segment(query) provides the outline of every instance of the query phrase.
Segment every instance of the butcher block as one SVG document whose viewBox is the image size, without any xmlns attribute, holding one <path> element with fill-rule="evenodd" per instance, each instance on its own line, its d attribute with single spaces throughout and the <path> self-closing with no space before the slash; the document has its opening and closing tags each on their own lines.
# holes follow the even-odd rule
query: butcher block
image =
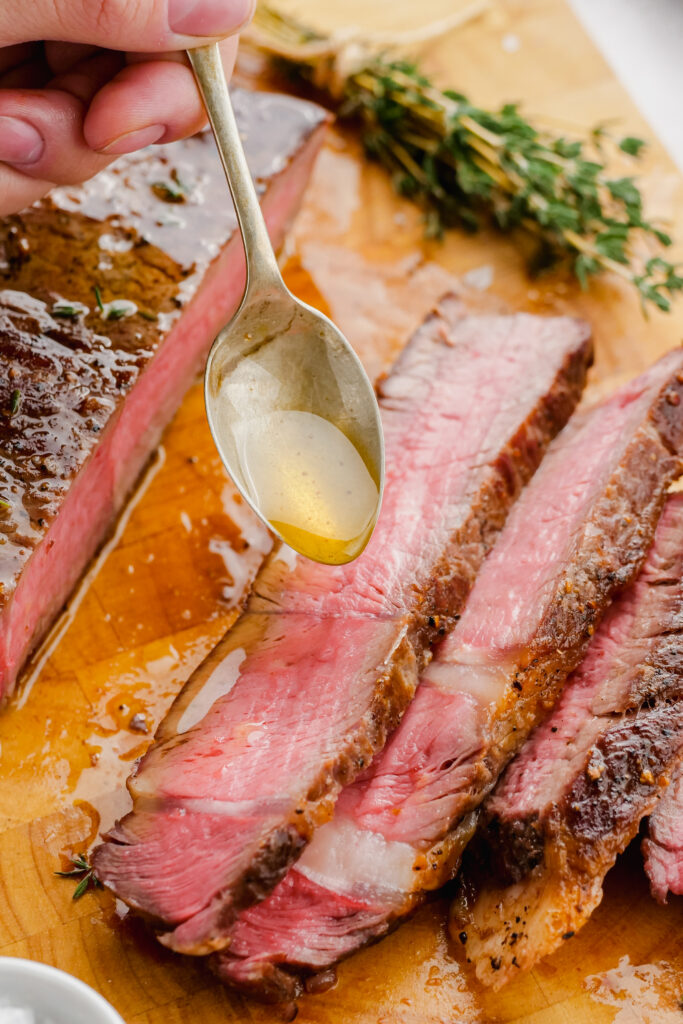
<svg viewBox="0 0 683 1024">
<path fill-rule="evenodd" d="M 265 532 L 235 493 L 212 446 L 199 383 L 190 390 L 121 518 L 111 541 L 94 563 L 56 627 L 31 661 L 0 719 L 0 955 L 28 957 L 64 968 L 102 992 L 129 1024 L 246 1021 L 262 1024 L 283 1020 L 282 1011 L 228 992 L 201 962 L 168 952 L 108 891 L 93 889 L 74 902 L 72 884 L 56 876 L 74 853 L 83 852 L 130 807 L 124 781 L 186 679 L 233 623 L 254 568 L 254 553 L 269 548 Z M 580 316 L 592 325 L 597 353 L 588 393 L 599 397 L 641 370 L 683 338 L 683 302 L 668 315 L 653 311 L 647 320 L 625 284 L 606 276 L 585 292 L 562 271 L 530 280 L 521 248 L 498 234 L 449 232 L 444 241 L 425 241 L 419 211 L 395 195 L 385 172 L 365 161 L 353 131 L 337 126 L 329 131 L 298 218 L 281 255 L 287 282 L 294 292 L 332 317 L 347 335 L 373 378 L 386 371 L 433 301 L 455 286 L 472 309 Z M 596 1022 L 671 1024 L 683 1020 L 683 898 L 661 907 L 651 899 L 636 842 L 607 876 L 604 900 L 584 929 L 546 960 L 493 995 L 481 989 L 447 934 L 447 899 L 432 900 L 392 935 L 341 964 L 334 988 L 300 999 L 297 1020 L 309 1024 L 584 1024 Z M 598 123 L 651 140 L 639 169 L 651 214 L 670 221 L 673 236 L 683 240 L 683 183 L 666 154 L 563 0 L 492 0 L 468 23 L 421 45 L 423 62 L 439 83 L 466 92 L 481 106 L 519 100 L 528 115 L 558 132 L 580 134 Z M 301 2 L 287 8 L 329 27 L 352 23 L 367 31 L 409 31 L 452 12 L 454 0 L 427 0 L 418 8 L 406 0 Z M 250 84 L 274 86 L 258 59 L 248 56 L 240 73 Z"/>
</svg>

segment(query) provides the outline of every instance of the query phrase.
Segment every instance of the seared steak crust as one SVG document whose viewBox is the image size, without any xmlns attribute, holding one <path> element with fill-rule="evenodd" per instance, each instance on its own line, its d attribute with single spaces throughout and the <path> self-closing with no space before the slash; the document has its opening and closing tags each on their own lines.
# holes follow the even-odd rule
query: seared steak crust
<svg viewBox="0 0 683 1024">
<path fill-rule="evenodd" d="M 622 722 L 610 729 L 595 745 L 585 771 L 576 781 L 566 805 L 566 827 L 571 839 L 570 861 L 586 872 L 605 871 L 605 864 L 611 866 L 616 856 L 636 834 L 641 820 L 653 809 L 660 795 L 662 780 L 666 780 L 683 748 L 683 652 L 679 649 L 677 660 L 677 691 L 667 699 L 652 698 L 652 705 L 626 714 Z M 553 814 L 554 819 L 562 819 L 562 809 L 558 807 Z M 550 832 L 564 830 L 559 823 L 550 826 Z"/>
<path fill-rule="evenodd" d="M 630 711 L 605 731 L 587 753 L 584 766 L 564 796 L 541 815 L 535 812 L 524 818 L 505 819 L 496 816 L 483 823 L 481 840 L 473 848 L 473 855 L 488 866 L 488 876 L 503 884 L 520 882 L 539 865 L 557 858 L 556 850 L 562 846 L 564 868 L 603 877 L 618 855 L 637 833 L 641 820 L 654 808 L 683 748 L 683 651 L 677 653 L 677 694 L 672 686 L 668 697 L 655 697 L 637 711 Z"/>
<path fill-rule="evenodd" d="M 53 318 L 46 304 L 19 291 L 0 290 L 0 346 L 6 371 L 0 377 L 0 484 L 3 501 L 7 503 L 0 526 L 4 540 L 0 562 L 0 609 L 7 604 L 31 549 L 44 537 L 76 473 L 97 444 L 99 435 L 116 407 L 137 378 L 147 354 L 118 348 L 102 333 L 96 333 L 79 318 L 74 320 Z"/>
<path fill-rule="evenodd" d="M 528 967 L 581 927 L 602 897 L 602 881 L 617 857 L 637 833 L 641 820 L 654 809 L 683 752 L 683 496 L 670 496 L 642 575 L 611 609 L 584 662 L 568 685 L 559 704 L 509 769 L 487 805 L 480 831 L 468 855 L 463 890 L 471 904 L 473 891 L 482 890 L 470 908 L 464 898 L 454 910 L 454 928 L 467 932 L 466 952 L 481 979 L 497 988 L 520 968 Z"/>
<path fill-rule="evenodd" d="M 647 833 L 642 844 L 645 869 L 649 878 L 652 895 L 659 903 L 666 904 L 669 893 L 683 896 L 683 750 L 678 758 L 675 771 L 676 776 L 666 789 L 650 816 Z"/>
<path fill-rule="evenodd" d="M 590 759 L 567 795 L 541 820 L 529 818 L 500 829 L 499 822 L 484 832 L 483 841 L 475 840 L 466 855 L 460 893 L 451 910 L 451 931 L 454 936 L 465 934 L 464 954 L 476 967 L 477 979 L 496 989 L 574 936 L 602 900 L 604 877 L 622 851 L 637 834 L 641 820 L 654 809 L 683 749 L 683 691 L 675 703 L 665 700 L 625 716 L 621 724 L 613 726 L 596 744 Z M 602 774 L 593 778 L 598 763 Z"/>
</svg>

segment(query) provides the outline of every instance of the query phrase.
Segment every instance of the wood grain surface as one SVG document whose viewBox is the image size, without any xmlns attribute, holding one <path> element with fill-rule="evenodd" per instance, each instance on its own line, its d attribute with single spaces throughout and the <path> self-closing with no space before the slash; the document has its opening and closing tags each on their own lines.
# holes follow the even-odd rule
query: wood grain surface
<svg viewBox="0 0 683 1024">
<path fill-rule="evenodd" d="M 137 501 L 128 509 L 117 540 L 93 570 L 67 616 L 0 720 L 0 954 L 45 960 L 82 978 L 108 997 L 129 1024 L 278 1022 L 279 1013 L 225 992 L 200 963 L 167 952 L 105 892 L 92 892 L 73 903 L 73 886 L 53 876 L 71 851 L 83 850 L 128 806 L 124 780 L 184 680 L 236 617 L 235 607 L 245 583 L 244 530 L 257 529 L 222 471 L 206 428 L 200 388 L 192 389 L 169 431 Z M 394 195 L 383 171 L 364 162 L 352 137 L 334 129 L 318 163 L 306 202 L 284 256 L 291 289 L 330 314 L 350 337 L 373 376 L 386 369 L 427 308 L 457 278 L 464 279 L 472 305 L 580 314 L 592 321 L 598 356 L 590 388 L 600 392 L 641 369 L 683 336 L 683 301 L 671 316 L 642 317 L 637 300 L 618 282 L 606 279 L 585 294 L 562 275 L 532 282 L 525 276 L 523 258 L 509 240 L 487 233 L 469 238 L 452 232 L 443 244 L 423 242 L 419 213 Z M 605 899 L 587 927 L 560 951 L 495 997 L 477 990 L 445 936 L 445 901 L 432 903 L 388 939 L 341 965 L 337 986 L 325 995 L 301 1000 L 298 1021 L 320 1024 L 472 1024 L 476 1022 L 670 1024 L 683 1020 L 679 1004 L 683 989 L 683 899 L 658 908 L 649 898 L 637 848 L 631 848 L 608 877 Z M 481 105 L 520 99 L 528 112 L 565 132 L 580 131 L 596 122 L 616 119 L 619 132 L 650 133 L 562 0 L 494 0 L 477 21 L 424 48 L 424 61 L 440 82 L 470 93 Z M 364 27 L 410 29 L 453 9 L 454 0 L 374 0 L 303 0 L 289 7 L 330 26 L 355 21 Z M 655 140 L 642 166 L 651 210 L 673 221 L 673 230 L 683 239 L 683 196 L 679 177 Z M 258 71 L 251 58 L 243 65 L 251 77 Z"/>
</svg>

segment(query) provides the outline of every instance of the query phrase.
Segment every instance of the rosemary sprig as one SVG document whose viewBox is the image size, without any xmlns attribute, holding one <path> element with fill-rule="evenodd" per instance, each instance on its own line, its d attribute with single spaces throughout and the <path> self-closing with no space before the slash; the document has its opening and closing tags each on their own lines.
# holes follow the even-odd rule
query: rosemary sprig
<svg viewBox="0 0 683 1024">
<path fill-rule="evenodd" d="M 88 889 L 95 888 L 102 888 L 102 885 L 95 875 L 93 868 L 84 854 L 76 854 L 71 859 L 71 863 L 75 866 L 67 871 L 55 871 L 54 874 L 60 877 L 67 878 L 79 879 L 72 897 L 74 901 L 80 899 Z"/>
<path fill-rule="evenodd" d="M 542 131 L 524 117 L 516 104 L 507 104 L 493 112 L 476 106 L 458 91 L 437 89 L 415 64 L 379 54 L 345 34 L 337 39 L 319 34 L 266 4 L 258 5 L 252 39 L 258 47 L 286 64 L 295 74 L 328 92 L 339 102 L 339 115 L 360 121 L 365 151 L 389 170 L 397 190 L 424 208 L 427 234 L 438 238 L 446 227 L 459 226 L 471 231 L 492 220 L 503 232 L 522 228 L 538 241 L 536 268 L 564 258 L 584 288 L 591 276 L 610 269 L 636 287 L 644 307 L 649 303 L 668 312 L 671 298 L 683 289 L 683 279 L 676 266 L 662 257 L 661 250 L 672 244 L 668 234 L 644 216 L 642 196 L 632 177 L 610 177 L 603 153 L 607 144 L 636 159 L 646 143 L 630 135 L 617 142 L 602 128 L 596 128 L 588 140 L 574 140 Z"/>
</svg>

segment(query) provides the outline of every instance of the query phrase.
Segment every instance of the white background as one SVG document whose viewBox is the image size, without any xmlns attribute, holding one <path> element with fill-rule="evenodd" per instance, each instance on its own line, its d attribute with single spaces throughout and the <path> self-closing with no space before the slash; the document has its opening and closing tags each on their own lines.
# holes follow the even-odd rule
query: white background
<svg viewBox="0 0 683 1024">
<path fill-rule="evenodd" d="M 569 0 L 572 6 L 596 44 L 683 172 L 683 0 Z"/>
</svg>

